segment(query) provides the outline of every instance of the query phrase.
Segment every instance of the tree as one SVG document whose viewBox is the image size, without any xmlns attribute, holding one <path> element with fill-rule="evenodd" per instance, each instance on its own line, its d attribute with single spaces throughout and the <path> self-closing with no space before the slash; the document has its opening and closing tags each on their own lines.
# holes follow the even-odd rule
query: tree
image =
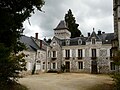
<svg viewBox="0 0 120 90">
<path fill-rule="evenodd" d="M 75 18 L 72 13 L 71 9 L 70 8 L 67 14 L 65 14 L 65 20 L 67 24 L 68 28 L 68 29 L 71 33 L 71 38 L 78 37 L 80 37 L 81 33 L 81 32 L 78 28 L 79 24 L 76 24 L 76 22 Z"/>
<path fill-rule="evenodd" d="M 27 18 L 29 21 L 29 18 L 34 11 L 36 9 L 40 11 L 42 11 L 41 9 L 44 4 L 44 1 L 42 0 L 0 0 L 0 33 L 0 82 L 1 82 L 0 85 L 4 85 L 1 83 L 5 82 L 4 84 L 12 81 L 16 81 L 16 80 L 19 76 L 20 71 L 24 70 L 25 68 L 25 60 L 22 58 L 25 56 L 22 52 L 22 54 L 18 54 L 18 52 L 23 50 L 25 47 L 23 43 L 20 43 L 19 38 L 20 38 L 22 34 L 24 29 L 23 27 L 23 23 Z"/>
<path fill-rule="evenodd" d="M 115 52 L 115 56 L 113 56 L 113 59 L 114 63 L 117 67 L 115 68 L 117 68 L 117 72 L 119 72 L 120 60 L 120 50 L 116 50 Z"/>
</svg>

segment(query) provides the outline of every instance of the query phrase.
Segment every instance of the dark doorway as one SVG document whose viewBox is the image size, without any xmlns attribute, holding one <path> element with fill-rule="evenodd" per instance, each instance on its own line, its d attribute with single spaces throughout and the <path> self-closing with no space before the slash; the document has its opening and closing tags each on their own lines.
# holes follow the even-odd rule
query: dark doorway
<svg viewBox="0 0 120 90">
<path fill-rule="evenodd" d="M 95 60 L 94 59 L 91 63 L 91 73 L 93 74 L 97 74 L 98 73 L 97 66 L 97 61 Z"/>
<path fill-rule="evenodd" d="M 70 62 L 66 61 L 68 62 L 65 62 L 66 70 L 66 72 L 70 72 Z"/>
</svg>

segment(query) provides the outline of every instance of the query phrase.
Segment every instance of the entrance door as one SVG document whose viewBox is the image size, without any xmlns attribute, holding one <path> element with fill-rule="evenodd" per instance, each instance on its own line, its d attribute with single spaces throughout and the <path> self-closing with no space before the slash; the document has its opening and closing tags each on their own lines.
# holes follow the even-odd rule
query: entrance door
<svg viewBox="0 0 120 90">
<path fill-rule="evenodd" d="M 97 68 L 97 61 L 95 60 L 93 60 L 91 64 L 91 73 L 93 74 L 97 74 L 98 73 Z"/>
<path fill-rule="evenodd" d="M 68 62 L 65 62 L 66 70 L 66 72 L 70 72 L 70 62 L 66 61 Z"/>
</svg>

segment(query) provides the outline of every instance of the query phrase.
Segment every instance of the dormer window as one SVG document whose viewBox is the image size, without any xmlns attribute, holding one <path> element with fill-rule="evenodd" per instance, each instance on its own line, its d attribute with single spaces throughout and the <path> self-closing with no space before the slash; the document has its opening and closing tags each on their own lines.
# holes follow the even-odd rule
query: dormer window
<svg viewBox="0 0 120 90">
<path fill-rule="evenodd" d="M 105 41 L 108 42 L 108 40 Z"/>
<path fill-rule="evenodd" d="M 94 37 L 92 39 L 92 44 L 95 44 L 96 41 Z"/>
<path fill-rule="evenodd" d="M 57 42 L 53 42 L 53 45 L 57 44 L 55 43 Z"/>
<path fill-rule="evenodd" d="M 68 40 L 66 40 L 66 45 L 69 45 L 70 43 L 70 41 Z"/>
<path fill-rule="evenodd" d="M 80 38 L 78 41 L 79 46 L 80 45 L 82 44 L 82 40 Z"/>
</svg>

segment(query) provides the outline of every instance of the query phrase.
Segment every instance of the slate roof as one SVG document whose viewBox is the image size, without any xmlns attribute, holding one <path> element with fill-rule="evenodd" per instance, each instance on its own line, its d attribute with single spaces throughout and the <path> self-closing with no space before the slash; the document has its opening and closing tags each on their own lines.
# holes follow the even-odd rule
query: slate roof
<svg viewBox="0 0 120 90">
<path fill-rule="evenodd" d="M 98 36 L 101 38 L 103 44 L 111 44 L 111 42 L 114 37 L 114 33 L 105 33 Z"/>
<path fill-rule="evenodd" d="M 53 30 L 55 30 L 68 29 L 66 25 L 66 22 L 63 20 L 61 20 L 57 27 Z"/>
<path fill-rule="evenodd" d="M 111 44 L 111 41 L 114 38 L 114 33 L 104 33 L 104 34 L 98 35 L 95 33 L 95 31 L 92 32 L 91 36 L 88 37 L 76 37 L 77 38 L 63 39 L 63 40 L 60 40 L 62 42 L 62 46 L 73 46 L 73 45 L 86 45 L 86 42 L 91 42 L 92 37 L 95 37 L 96 38 L 96 41 L 101 41 L 102 42 L 102 44 Z M 81 44 L 79 44 L 79 40 L 81 40 L 82 43 Z M 67 45 L 67 43 L 66 42 L 69 41 L 69 45 Z M 59 40 L 59 39 L 58 39 Z"/>
<path fill-rule="evenodd" d="M 28 37 L 23 35 L 23 36 L 20 37 L 20 42 L 24 43 L 26 46 L 28 50 L 33 51 L 39 50 L 39 48 L 35 42 L 33 41 L 32 37 Z"/>
<path fill-rule="evenodd" d="M 86 44 L 85 40 L 86 41 L 84 37 L 75 37 L 77 38 L 66 39 L 62 40 L 62 46 L 66 46 L 67 45 L 66 41 L 70 42 L 69 43 L 69 46 L 78 45 L 85 45 Z M 81 43 L 79 43 L 80 40 Z"/>
</svg>

